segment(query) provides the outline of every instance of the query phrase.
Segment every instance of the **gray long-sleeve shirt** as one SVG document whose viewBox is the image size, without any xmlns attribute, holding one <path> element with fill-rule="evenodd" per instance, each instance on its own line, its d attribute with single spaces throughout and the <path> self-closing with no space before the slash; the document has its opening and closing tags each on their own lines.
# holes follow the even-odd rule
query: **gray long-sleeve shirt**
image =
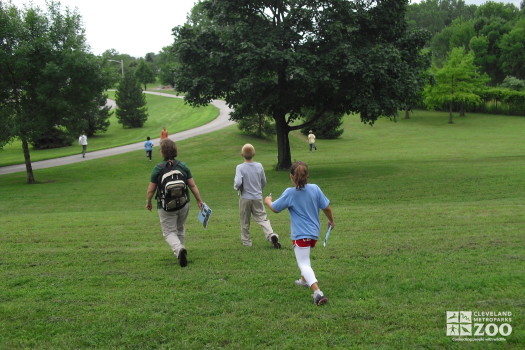
<svg viewBox="0 0 525 350">
<path fill-rule="evenodd" d="M 241 191 L 241 197 L 247 199 L 262 199 L 262 191 L 266 184 L 266 179 L 264 169 L 260 162 L 244 162 L 244 163 L 237 165 L 233 189 Z"/>
</svg>

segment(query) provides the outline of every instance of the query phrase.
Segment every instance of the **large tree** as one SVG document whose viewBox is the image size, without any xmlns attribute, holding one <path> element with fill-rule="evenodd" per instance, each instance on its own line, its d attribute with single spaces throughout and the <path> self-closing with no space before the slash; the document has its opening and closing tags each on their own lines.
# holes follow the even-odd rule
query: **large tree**
<svg viewBox="0 0 525 350">
<path fill-rule="evenodd" d="M 146 62 L 144 59 L 141 59 L 134 73 L 138 81 L 144 86 L 144 90 L 147 90 L 147 84 L 156 82 L 155 81 L 156 76 L 151 66 L 151 63 Z"/>
<path fill-rule="evenodd" d="M 165 85 L 169 85 L 173 87 L 175 86 L 174 78 L 175 70 L 177 63 L 173 53 L 173 48 L 170 44 L 170 46 L 165 47 L 159 52 L 157 60 L 157 64 L 159 68 L 158 72 L 158 76 L 161 84 Z"/>
<path fill-rule="evenodd" d="M 468 5 L 462 0 L 422 0 L 424 1 L 412 2 L 409 6 L 407 12 L 407 17 L 410 22 L 435 34 L 441 31 L 447 26 L 449 26 L 456 18 L 461 18 L 465 21 L 472 18 L 477 7 L 476 5 Z"/>
<path fill-rule="evenodd" d="M 146 103 L 147 105 L 146 99 L 139 82 L 134 75 L 130 74 L 124 76 L 116 91 L 115 98 L 118 108 L 116 111 L 116 115 L 119 123 L 128 128 L 134 128 L 143 127 L 148 117 Z"/>
<path fill-rule="evenodd" d="M 525 79 L 525 18 L 521 19 L 522 20 L 517 21 L 512 30 L 508 34 L 503 35 L 499 43 L 499 48 L 501 53 L 500 58 L 500 66 L 505 74 L 517 77 L 521 79 Z"/>
<path fill-rule="evenodd" d="M 357 1 L 337 0 L 326 1 L 312 0 L 250 1 L 228 0 L 206 0 L 201 2 L 199 15 L 193 15 L 189 23 L 174 29 L 176 58 L 180 64 L 175 73 L 176 90 L 186 92 L 186 101 L 193 105 L 208 104 L 212 99 L 223 98 L 234 110 L 230 119 L 237 120 L 256 115 L 269 115 L 275 120 L 278 148 L 277 169 L 287 169 L 292 164 L 288 133 L 309 125 L 292 123 L 304 117 L 305 111 L 317 111 L 318 119 L 330 111 L 337 113 L 359 112 L 363 122 L 372 123 L 381 115 L 394 116 L 409 92 L 414 89 L 414 72 L 426 67 L 414 65 L 424 42 L 424 36 L 410 34 L 405 21 L 406 0 Z"/>
<path fill-rule="evenodd" d="M 432 54 L 436 63 L 441 64 L 446 58 L 451 49 L 455 47 L 469 47 L 470 41 L 475 35 L 473 20 L 465 21 L 461 18 L 454 20 L 451 25 L 446 27 L 440 32 L 434 35 L 431 41 L 431 46 Z"/>
<path fill-rule="evenodd" d="M 489 75 L 493 84 L 501 83 L 507 74 L 502 70 L 501 63 L 501 56 L 502 52 L 499 44 L 505 34 L 511 31 L 518 16 L 518 9 L 512 4 L 504 4 L 489 1 L 478 7 L 476 11 L 474 22 L 474 28 L 477 36 L 471 39 L 471 48 L 475 53 L 475 59 L 481 70 Z"/>
<path fill-rule="evenodd" d="M 424 102 L 430 108 L 439 108 L 448 107 L 449 113 L 449 124 L 453 124 L 453 110 L 455 105 L 461 107 L 467 104 L 475 105 L 481 102 L 480 95 L 488 78 L 480 73 L 474 63 L 474 56 L 473 52 L 467 53 L 463 47 L 453 48 L 447 60 L 442 68 L 434 67 L 433 75 L 434 77 L 434 83 L 427 86 L 424 92 Z"/>
<path fill-rule="evenodd" d="M 50 2 L 45 13 L 37 7 L 20 10 L 13 6 L 0 1 L 0 115 L 3 130 L 0 134 L 0 146 L 15 138 L 21 139 L 26 167 L 28 184 L 35 182 L 31 164 L 29 145 L 46 130 L 60 130 L 75 136 L 81 131 L 89 126 L 86 116 L 101 113 L 99 106 L 109 82 L 98 58 L 91 54 L 85 40 L 80 15 L 67 9 L 63 11 L 58 3 Z"/>
</svg>

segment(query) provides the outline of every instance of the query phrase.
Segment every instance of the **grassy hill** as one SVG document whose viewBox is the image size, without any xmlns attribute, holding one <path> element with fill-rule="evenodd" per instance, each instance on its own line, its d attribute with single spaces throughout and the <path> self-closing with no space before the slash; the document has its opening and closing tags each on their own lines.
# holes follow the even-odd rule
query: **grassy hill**
<svg viewBox="0 0 525 350">
<path fill-rule="evenodd" d="M 290 133 L 293 160 L 305 160 L 310 165 L 310 182 L 319 184 L 331 202 L 336 224 L 326 248 L 319 244 L 312 252 L 312 264 L 329 304 L 324 307 L 313 306 L 309 291 L 292 283 L 299 275 L 289 240 L 289 214 L 268 214 L 275 231 L 281 235 L 283 250 L 275 250 L 264 240 L 262 230 L 252 221 L 253 248 L 241 247 L 237 196 L 232 187 L 236 164 L 241 163 L 240 148 L 247 141 L 256 146 L 256 160 L 264 164 L 269 186 L 264 190 L 276 198 L 290 183 L 288 173 L 273 171 L 277 156 L 275 141 L 248 138 L 234 127 L 178 143 L 180 159 L 189 165 L 205 202 L 214 210 L 207 231 L 199 224 L 194 200 L 187 223 L 188 268 L 181 269 L 162 236 L 157 214 L 145 210 L 145 194 L 152 166 L 142 151 L 35 172 L 40 185 L 25 185 L 25 173 L 0 176 L 0 300 L 0 348 L 59 348 L 250 349 L 259 348 L 282 349 L 333 348 L 337 349 L 490 348 L 521 348 L 525 342 L 524 320 L 525 264 L 525 151 L 523 143 L 524 118 L 472 114 L 448 126 L 446 114 L 418 111 L 411 119 L 394 122 L 380 119 L 374 127 L 361 124 L 356 116 L 347 116 L 341 140 L 317 140 L 318 151 L 310 153 L 304 135 Z M 513 332 L 505 341 L 455 342 L 446 334 L 446 311 L 511 311 Z M 154 161 L 161 161 L 157 149 Z"/>
</svg>

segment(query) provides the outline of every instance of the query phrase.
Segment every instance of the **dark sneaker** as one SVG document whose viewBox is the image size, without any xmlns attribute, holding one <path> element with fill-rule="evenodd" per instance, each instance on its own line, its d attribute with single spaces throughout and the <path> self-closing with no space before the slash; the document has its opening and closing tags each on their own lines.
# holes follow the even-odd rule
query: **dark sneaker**
<svg viewBox="0 0 525 350">
<path fill-rule="evenodd" d="M 274 248 L 279 249 L 281 248 L 281 244 L 279 243 L 278 236 L 274 234 L 271 237 L 271 243 L 272 243 Z"/>
<path fill-rule="evenodd" d="M 178 257 L 179 263 L 181 267 L 186 267 L 187 265 L 187 253 L 186 249 L 183 248 L 179 253 Z"/>
<path fill-rule="evenodd" d="M 328 298 L 325 296 L 321 294 L 314 294 L 313 296 L 314 300 L 314 304 L 318 305 L 318 306 L 326 304 L 328 302 Z"/>
</svg>

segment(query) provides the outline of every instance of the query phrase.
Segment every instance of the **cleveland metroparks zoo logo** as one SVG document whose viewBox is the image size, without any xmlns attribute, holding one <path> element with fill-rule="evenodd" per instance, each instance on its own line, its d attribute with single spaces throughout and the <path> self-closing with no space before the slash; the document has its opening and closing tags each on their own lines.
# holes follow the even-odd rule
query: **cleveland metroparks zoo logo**
<svg viewBox="0 0 525 350">
<path fill-rule="evenodd" d="M 512 312 L 474 311 L 446 311 L 446 335 L 453 337 L 504 337 L 509 336 L 512 332 L 512 328 L 511 324 L 512 318 Z M 493 339 L 486 338 L 477 340 L 506 340 L 503 338 Z"/>
<path fill-rule="evenodd" d="M 472 311 L 447 311 L 447 336 L 472 336 Z"/>
</svg>

